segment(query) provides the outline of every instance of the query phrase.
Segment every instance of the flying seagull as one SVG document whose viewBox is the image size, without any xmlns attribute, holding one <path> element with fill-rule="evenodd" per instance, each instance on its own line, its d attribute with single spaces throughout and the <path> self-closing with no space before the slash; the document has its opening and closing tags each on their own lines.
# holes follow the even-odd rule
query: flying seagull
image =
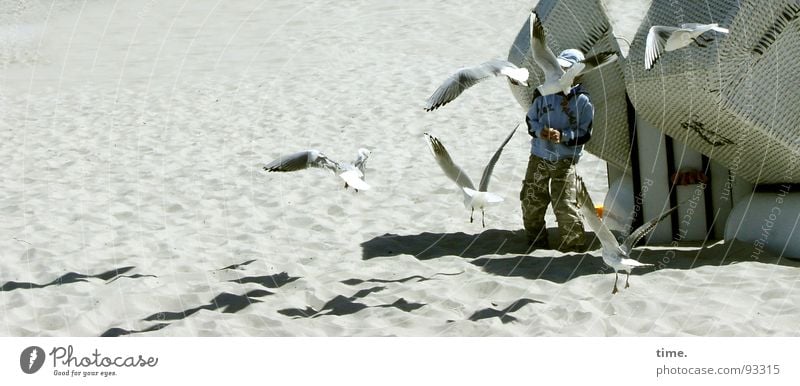
<svg viewBox="0 0 800 386">
<path fill-rule="evenodd" d="M 321 168 L 330 170 L 340 177 L 345 182 L 344 188 L 352 187 L 357 191 L 370 189 L 370 187 L 365 181 L 365 166 L 371 152 L 364 148 L 359 148 L 356 160 L 352 163 L 340 163 L 333 160 L 317 150 L 306 150 L 279 157 L 262 168 L 269 172 L 292 172 L 309 168 Z"/>
<path fill-rule="evenodd" d="M 527 82 L 529 75 L 528 69 L 518 67 L 512 63 L 505 60 L 498 59 L 494 59 L 473 67 L 461 68 L 447 78 L 434 92 L 426 101 L 425 110 L 430 111 L 434 110 L 454 100 L 468 88 L 492 76 L 505 75 L 512 83 L 522 85 L 527 87 Z"/>
<path fill-rule="evenodd" d="M 479 187 L 476 189 L 472 181 L 459 165 L 455 164 L 444 146 L 439 139 L 428 133 L 424 133 L 428 140 L 429 147 L 433 154 L 437 162 L 444 172 L 446 176 L 455 182 L 462 191 L 464 195 L 464 205 L 471 210 L 470 218 L 470 222 L 473 222 L 473 216 L 475 209 L 480 209 L 482 216 L 482 226 L 485 226 L 485 208 L 492 204 L 496 204 L 503 201 L 503 198 L 496 194 L 487 191 L 490 178 L 493 171 L 494 167 L 500 156 L 504 147 L 509 141 L 519 126 L 519 123 L 505 139 L 496 151 L 485 168 L 482 175 Z"/>
<path fill-rule="evenodd" d="M 728 29 L 720 27 L 716 23 L 712 24 L 685 23 L 680 25 L 680 27 L 664 26 L 653 26 L 650 28 L 646 38 L 645 57 L 645 69 L 650 70 L 655 62 L 658 60 L 664 51 L 673 51 L 687 46 L 694 42 L 703 48 L 714 39 L 705 38 L 701 35 L 708 31 L 712 30 L 721 33 L 729 33 Z M 703 40 L 703 42 L 699 42 L 698 38 Z"/>
<path fill-rule="evenodd" d="M 605 51 L 587 58 L 578 58 L 577 62 L 572 63 L 554 55 L 546 43 L 545 31 L 535 11 L 530 14 L 530 31 L 531 51 L 534 62 L 544 71 L 545 82 L 537 88 L 542 96 L 561 92 L 566 95 L 572 89 L 575 78 L 614 62 L 617 58 L 616 54 L 610 51 Z M 564 50 L 576 52 L 583 54 L 576 50 Z"/>
<path fill-rule="evenodd" d="M 577 200 L 580 212 L 586 223 L 592 230 L 602 244 L 602 256 L 604 263 L 615 270 L 615 281 L 612 294 L 617 293 L 618 272 L 624 270 L 627 274 L 625 288 L 629 288 L 629 278 L 631 270 L 638 267 L 652 266 L 652 264 L 644 264 L 629 257 L 631 250 L 639 240 L 654 229 L 658 223 L 678 208 L 677 205 L 639 227 L 627 236 L 622 245 L 619 244 L 615 237 L 604 223 L 599 218 L 587 189 L 581 178 L 577 176 L 578 180 Z"/>
</svg>

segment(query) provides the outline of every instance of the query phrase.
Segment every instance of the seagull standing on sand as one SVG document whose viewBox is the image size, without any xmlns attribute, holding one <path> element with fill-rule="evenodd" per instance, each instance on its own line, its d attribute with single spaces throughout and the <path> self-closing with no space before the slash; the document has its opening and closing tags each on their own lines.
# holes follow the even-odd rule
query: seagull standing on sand
<svg viewBox="0 0 800 386">
<path fill-rule="evenodd" d="M 615 273 L 615 281 L 612 294 L 617 293 L 618 272 L 624 270 L 627 274 L 625 288 L 629 288 L 629 278 L 631 270 L 638 267 L 652 266 L 652 264 L 644 264 L 629 257 L 631 251 L 636 243 L 643 237 L 655 228 L 658 223 L 678 208 L 677 205 L 639 227 L 626 238 L 621 246 L 608 228 L 599 218 L 587 189 L 581 178 L 577 176 L 578 180 L 577 200 L 580 212 L 586 223 L 592 230 L 602 244 L 602 257 L 605 264 L 614 269 Z"/>
<path fill-rule="evenodd" d="M 364 148 L 359 148 L 357 158 L 353 163 L 340 163 L 333 160 L 317 150 L 306 150 L 279 157 L 262 168 L 269 172 L 291 172 L 311 168 L 321 168 L 330 170 L 340 177 L 345 183 L 344 188 L 353 187 L 357 193 L 360 190 L 367 190 L 371 188 L 365 181 L 365 166 L 371 152 Z"/>
<path fill-rule="evenodd" d="M 531 11 L 529 26 L 530 30 L 531 51 L 534 62 L 544 71 L 545 82 L 537 88 L 542 96 L 561 92 L 566 96 L 572 88 L 576 78 L 613 62 L 617 59 L 617 55 L 611 51 L 602 52 L 585 59 L 583 53 L 575 49 L 564 50 L 557 58 L 547 45 L 544 29 L 536 13 Z"/>
<path fill-rule="evenodd" d="M 475 209 L 480 209 L 482 216 L 482 226 L 485 226 L 485 208 L 492 204 L 496 204 L 502 202 L 503 198 L 496 194 L 487 191 L 490 178 L 493 171 L 494 167 L 500 156 L 504 147 L 510 140 L 519 126 L 519 123 L 505 139 L 496 151 L 484 169 L 478 189 L 476 190 L 472 180 L 466 175 L 461 167 L 455 164 L 444 146 L 439 139 L 428 133 L 424 133 L 428 140 L 429 147 L 433 154 L 437 162 L 444 172 L 446 176 L 455 182 L 462 191 L 464 195 L 464 205 L 471 210 L 470 218 L 470 222 L 473 222 L 473 214 Z"/>
<path fill-rule="evenodd" d="M 456 98 L 468 88 L 492 76 L 504 75 L 513 83 L 528 87 L 527 81 L 529 76 L 528 68 L 519 68 L 512 63 L 505 60 L 495 59 L 476 66 L 459 69 L 444 81 L 426 101 L 425 110 L 430 111 L 434 110 L 452 101 Z"/>
<path fill-rule="evenodd" d="M 702 36 L 705 32 L 712 30 L 721 33 L 729 33 L 728 29 L 720 27 L 716 23 L 712 24 L 685 23 L 680 25 L 680 27 L 664 26 L 652 26 L 649 31 L 646 38 L 645 57 L 645 69 L 650 70 L 655 62 L 658 60 L 664 51 L 673 51 L 687 46 L 694 42 L 703 47 L 713 40 Z M 697 38 L 703 39 L 702 44 Z"/>
</svg>

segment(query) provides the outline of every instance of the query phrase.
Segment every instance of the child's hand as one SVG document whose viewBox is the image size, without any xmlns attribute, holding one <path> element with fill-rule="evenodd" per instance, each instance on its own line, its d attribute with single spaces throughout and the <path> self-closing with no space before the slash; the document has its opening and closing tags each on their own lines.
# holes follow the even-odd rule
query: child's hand
<svg viewBox="0 0 800 386">
<path fill-rule="evenodd" d="M 550 141 L 554 143 L 560 143 L 561 136 L 559 131 L 556 130 L 551 128 L 544 128 L 542 131 L 542 138 Z"/>
</svg>

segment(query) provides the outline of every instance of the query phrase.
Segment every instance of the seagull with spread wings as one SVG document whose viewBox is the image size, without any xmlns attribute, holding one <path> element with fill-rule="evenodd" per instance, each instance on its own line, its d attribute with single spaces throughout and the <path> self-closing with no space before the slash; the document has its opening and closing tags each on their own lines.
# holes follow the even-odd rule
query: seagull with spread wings
<svg viewBox="0 0 800 386">
<path fill-rule="evenodd" d="M 677 205 L 639 227 L 628 235 L 621 246 L 609 229 L 600 219 L 586 187 L 581 178 L 577 176 L 578 180 L 577 200 L 581 215 L 584 219 L 585 223 L 595 234 L 602 246 L 601 252 L 604 263 L 615 270 L 615 281 L 612 294 L 617 293 L 618 272 L 623 271 L 627 273 L 625 288 L 629 288 L 629 277 L 632 269 L 640 267 L 652 266 L 652 264 L 646 264 L 630 258 L 630 253 L 637 242 L 655 228 L 658 223 L 678 208 Z"/>
<path fill-rule="evenodd" d="M 488 192 L 489 181 L 494 168 L 502 152 L 504 147 L 510 140 L 519 126 L 519 123 L 505 139 L 489 161 L 484 170 L 477 190 L 474 184 L 461 167 L 454 162 L 446 149 L 439 139 L 428 133 L 424 133 L 427 138 L 429 147 L 437 162 L 444 172 L 447 177 L 454 181 L 461 190 L 464 195 L 464 205 L 471 210 L 470 218 L 470 222 L 473 222 L 473 214 L 476 209 L 480 209 L 482 216 L 482 224 L 485 228 L 485 210 L 488 206 L 502 202 L 504 198 L 494 193 Z"/>
<path fill-rule="evenodd" d="M 434 110 L 454 100 L 467 89 L 482 81 L 491 77 L 502 75 L 506 76 L 512 83 L 527 86 L 529 74 L 528 69 L 518 67 L 512 63 L 505 60 L 498 59 L 494 59 L 472 67 L 461 68 L 447 78 L 434 92 L 426 101 L 425 110 L 430 111 Z"/>
<path fill-rule="evenodd" d="M 728 29 L 720 27 L 716 23 L 710 24 L 687 23 L 679 25 L 681 27 L 663 26 L 653 26 L 650 28 L 646 38 L 645 57 L 645 69 L 650 70 L 654 64 L 665 51 L 673 51 L 688 46 L 693 42 L 697 43 L 700 47 L 706 47 L 713 39 L 702 37 L 704 33 L 711 30 L 721 33 L 729 33 Z M 702 38 L 703 42 L 698 41 Z"/>
<path fill-rule="evenodd" d="M 372 152 L 367 149 L 360 147 L 356 160 L 351 163 L 341 163 L 331 159 L 319 151 L 314 149 L 302 151 L 279 157 L 262 168 L 269 172 L 292 172 L 302 170 L 309 168 L 320 168 L 330 170 L 340 177 L 345 182 L 344 188 L 353 187 L 357 193 L 360 190 L 367 190 L 371 188 L 365 181 L 365 170 L 366 162 Z"/>
<path fill-rule="evenodd" d="M 583 58 L 583 53 L 574 49 L 565 50 L 558 58 L 546 44 L 545 31 L 536 12 L 532 11 L 530 17 L 530 33 L 531 51 L 534 62 L 544 71 L 545 82 L 537 87 L 542 96 L 562 92 L 565 96 L 569 93 L 576 78 L 613 62 L 617 59 L 617 55 L 610 51 L 601 52 L 588 58 Z M 566 60 L 561 56 L 568 52 L 576 61 Z"/>
</svg>

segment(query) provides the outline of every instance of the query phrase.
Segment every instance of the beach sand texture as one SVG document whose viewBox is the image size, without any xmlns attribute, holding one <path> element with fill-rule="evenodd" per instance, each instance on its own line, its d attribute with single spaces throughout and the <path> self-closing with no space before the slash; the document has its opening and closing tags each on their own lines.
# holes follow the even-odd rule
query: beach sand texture
<svg viewBox="0 0 800 386">
<path fill-rule="evenodd" d="M 0 178 L 0 336 L 478 336 L 799 335 L 798 264 L 759 253 L 749 244 L 644 248 L 634 256 L 657 267 L 636 271 L 629 288 L 611 296 L 613 277 L 596 252 L 568 255 L 547 249 L 526 254 L 518 196 L 529 152 L 528 134 L 519 129 L 498 162 L 490 188 L 507 199 L 486 212 L 487 229 L 470 221 L 455 185 L 444 176 L 426 147 L 423 132 L 435 133 L 475 181 L 505 134 L 525 117 L 504 79 L 486 80 L 436 112 L 423 112 L 424 101 L 454 69 L 504 56 L 533 4 L 524 1 L 392 2 L 196 1 L 124 1 L 0 2 L 0 77 Z M 371 191 L 344 191 L 341 181 L 323 169 L 281 174 L 264 172 L 260 167 L 280 155 L 313 147 L 338 160 L 351 161 L 360 146 L 372 149 L 366 176 Z M 603 202 L 607 187 L 604 162 L 587 154 L 579 168 L 596 202 Z M 634 23 L 638 15 L 619 6 L 612 21 Z"/>
</svg>

